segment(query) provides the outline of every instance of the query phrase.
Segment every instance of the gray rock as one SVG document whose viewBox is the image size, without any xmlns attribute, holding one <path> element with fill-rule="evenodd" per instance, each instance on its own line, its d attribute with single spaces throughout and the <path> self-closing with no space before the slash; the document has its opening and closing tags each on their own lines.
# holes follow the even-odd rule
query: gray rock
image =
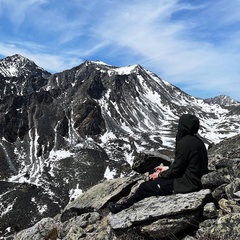
<svg viewBox="0 0 240 240">
<path fill-rule="evenodd" d="M 229 199 L 224 199 L 224 198 L 219 200 L 218 204 L 221 210 L 223 215 L 229 213 L 239 213 L 240 211 L 240 206 L 236 201 Z"/>
<path fill-rule="evenodd" d="M 61 235 L 65 236 L 70 230 L 72 227 L 76 225 L 78 227 L 84 228 L 90 224 L 94 224 L 96 221 L 100 219 L 100 217 L 99 213 L 95 212 L 91 212 L 93 213 L 86 213 L 79 216 L 74 217 L 70 219 L 70 220 L 63 223 L 62 222 L 61 229 Z"/>
<path fill-rule="evenodd" d="M 86 228 L 87 226 L 96 223 L 99 219 L 100 221 L 100 216 L 98 212 L 94 212 L 90 213 L 86 213 L 76 217 L 71 218 L 69 221 L 62 223 L 58 221 L 56 220 L 58 219 L 47 218 L 43 219 L 39 222 L 33 226 L 16 234 L 14 238 L 16 240 L 28 240 L 51 239 L 62 239 L 66 240 L 77 239 L 85 237 L 87 233 Z M 56 237 L 58 238 L 53 238 Z"/>
<path fill-rule="evenodd" d="M 160 219 L 148 225 L 143 225 L 145 226 L 141 227 L 140 226 L 141 232 L 145 233 L 154 238 L 161 238 L 171 236 L 169 235 L 173 236 L 178 233 L 190 227 L 194 224 L 198 224 L 196 222 L 196 214 L 189 213 L 186 213 L 181 216 L 181 214 L 175 217 L 174 216 L 170 216 L 162 219 Z"/>
<path fill-rule="evenodd" d="M 140 175 L 134 175 L 136 176 L 121 178 L 115 179 L 103 182 L 98 184 L 91 188 L 83 194 L 81 195 L 72 202 L 66 206 L 65 210 L 67 210 L 73 208 L 77 208 L 81 209 L 86 208 L 99 209 L 106 205 L 112 198 L 116 198 L 117 194 L 122 196 L 127 195 L 123 193 L 129 188 L 128 194 L 131 189 L 131 188 L 136 182 L 142 178 L 142 176 Z"/>
<path fill-rule="evenodd" d="M 208 221 L 203 224 L 200 225 L 200 228 L 197 233 L 197 239 L 201 239 L 226 240 L 233 240 L 240 239 L 240 213 L 230 213 L 220 218 L 216 221 Z"/>
<path fill-rule="evenodd" d="M 229 199 L 235 199 L 239 200 L 240 196 L 237 196 L 239 195 L 235 193 L 238 192 L 239 192 L 240 188 L 240 178 L 237 178 L 235 179 L 229 184 L 225 187 L 225 191 L 228 198 Z"/>
<path fill-rule="evenodd" d="M 217 200 L 215 201 L 218 201 L 222 198 L 227 198 L 226 192 L 225 191 L 225 187 L 229 184 L 225 183 L 227 184 L 223 184 L 218 187 L 215 189 L 214 190 L 212 193 L 213 198 Z"/>
<path fill-rule="evenodd" d="M 66 236 L 67 237 L 62 238 L 65 240 L 75 240 L 86 237 L 86 231 L 85 233 L 84 229 L 79 226 L 75 224 L 70 228 L 70 229 Z"/>
<path fill-rule="evenodd" d="M 206 198 L 210 196 L 211 192 L 207 189 L 201 191 L 185 194 L 180 194 L 165 196 L 153 197 L 147 198 L 133 205 L 133 206 L 114 215 L 110 215 L 109 219 L 109 223 L 113 229 L 123 229 L 128 228 L 134 225 L 149 221 L 157 220 L 165 217 L 174 216 L 185 213 L 191 213 L 198 210 L 201 206 Z"/>
<path fill-rule="evenodd" d="M 50 234 L 56 234 L 58 230 L 57 230 L 59 227 L 57 223 L 54 219 L 50 218 L 43 218 L 42 220 L 37 223 L 33 226 L 27 229 L 23 230 L 14 236 L 14 240 L 36 240 L 43 239 Z"/>
<path fill-rule="evenodd" d="M 217 218 L 218 214 L 217 209 L 214 203 L 213 202 L 209 202 L 211 203 L 208 203 L 204 206 L 203 211 L 203 216 L 208 219 L 212 219 Z"/>
<path fill-rule="evenodd" d="M 230 172 L 228 168 L 222 168 L 204 175 L 201 180 L 204 188 L 208 188 L 212 190 L 213 190 L 221 185 L 226 183 L 230 183 L 234 178 L 232 173 Z"/>
</svg>

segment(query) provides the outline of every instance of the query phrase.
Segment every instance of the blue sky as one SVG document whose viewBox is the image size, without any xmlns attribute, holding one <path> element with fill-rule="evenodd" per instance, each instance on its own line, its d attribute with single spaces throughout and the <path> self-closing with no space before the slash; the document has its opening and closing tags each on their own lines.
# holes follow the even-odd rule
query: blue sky
<svg viewBox="0 0 240 240">
<path fill-rule="evenodd" d="M 0 0 L 0 59 L 18 53 L 32 60 L 38 65 L 53 73 L 59 72 L 76 66 L 87 60 L 100 60 L 112 65 L 120 67 L 135 64 L 139 64 L 155 73 L 163 79 L 179 87 L 184 91 L 196 97 L 206 98 L 224 94 L 240 101 L 239 87 L 240 79 L 240 13 L 240 0 L 151 0 L 24 0 Z"/>
</svg>

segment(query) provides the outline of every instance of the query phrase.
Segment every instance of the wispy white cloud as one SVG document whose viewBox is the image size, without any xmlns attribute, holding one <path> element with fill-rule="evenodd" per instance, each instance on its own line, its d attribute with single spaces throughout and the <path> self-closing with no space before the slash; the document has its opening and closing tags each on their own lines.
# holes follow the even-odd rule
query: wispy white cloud
<svg viewBox="0 0 240 240">
<path fill-rule="evenodd" d="M 114 65 L 124 65 L 140 63 L 145 67 L 153 71 L 168 81 L 181 87 L 192 95 L 199 96 L 204 92 L 208 94 L 227 94 L 240 100 L 237 91 L 239 83 L 239 71 L 238 63 L 240 59 L 238 52 L 240 47 L 240 29 L 239 25 L 240 17 L 239 13 L 240 2 L 236 0 L 222 0 L 211 2 L 205 0 L 201 1 L 177 0 L 155 0 L 147 1 L 143 0 L 121 1 L 106 0 L 100 1 L 94 0 L 90 1 L 86 0 L 46 0 L 42 1 L 36 0 L 0 0 L 1 8 L 0 16 L 13 31 L 7 31 L 5 27 L 0 25 L 2 36 L 0 36 L 0 54 L 5 55 L 20 53 L 30 58 L 42 67 L 53 72 L 63 70 L 80 64 L 83 59 L 99 59 Z"/>
<path fill-rule="evenodd" d="M 33 11 L 39 6 L 47 2 L 47 0 L 24 0 L 20 1 L 16 0 L 1 0 L 0 4 L 1 8 L 1 14 L 5 13 L 9 14 L 8 16 L 9 18 L 15 26 L 17 26 L 21 25 L 27 15 Z"/>
</svg>

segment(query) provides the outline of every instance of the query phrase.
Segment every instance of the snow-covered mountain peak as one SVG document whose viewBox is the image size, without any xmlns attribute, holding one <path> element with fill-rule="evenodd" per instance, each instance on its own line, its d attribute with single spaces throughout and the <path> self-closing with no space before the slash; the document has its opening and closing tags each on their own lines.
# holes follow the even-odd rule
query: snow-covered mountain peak
<svg viewBox="0 0 240 240">
<path fill-rule="evenodd" d="M 224 95 L 221 95 L 217 96 L 213 98 L 209 98 L 205 99 L 205 102 L 207 102 L 211 104 L 216 104 L 224 106 L 235 105 L 236 105 L 240 104 L 240 102 L 237 101 L 233 99 L 228 96 Z"/>
<path fill-rule="evenodd" d="M 51 75 L 50 73 L 46 71 L 42 68 L 38 66 L 32 61 L 27 58 L 22 56 L 19 54 L 14 54 L 16 55 L 6 57 L 6 58 L 0 60 L 0 74 L 4 76 L 5 77 L 26 77 L 30 75 L 38 75 L 47 77 L 47 76 Z"/>
</svg>

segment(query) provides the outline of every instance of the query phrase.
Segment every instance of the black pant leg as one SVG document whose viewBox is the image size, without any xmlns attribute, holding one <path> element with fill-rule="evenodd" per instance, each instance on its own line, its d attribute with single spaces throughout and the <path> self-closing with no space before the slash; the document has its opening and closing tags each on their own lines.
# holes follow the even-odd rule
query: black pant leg
<svg viewBox="0 0 240 240">
<path fill-rule="evenodd" d="M 139 201 L 147 197 L 153 196 L 157 196 L 166 195 L 172 194 L 173 190 L 173 179 L 165 179 L 159 178 L 157 179 L 148 181 L 141 183 L 139 187 L 133 196 L 132 196 L 127 200 L 126 204 L 130 206 Z"/>
</svg>

